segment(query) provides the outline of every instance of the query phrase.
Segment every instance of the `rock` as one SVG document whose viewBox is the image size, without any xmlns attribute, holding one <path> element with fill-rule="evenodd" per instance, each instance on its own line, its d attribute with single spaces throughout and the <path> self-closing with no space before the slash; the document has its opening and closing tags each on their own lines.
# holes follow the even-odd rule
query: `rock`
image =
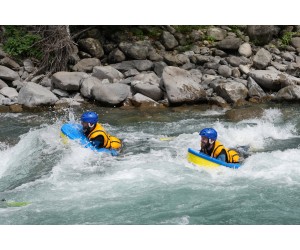
<svg viewBox="0 0 300 250">
<path fill-rule="evenodd" d="M 149 49 L 149 51 L 148 56 L 150 61 L 154 61 L 154 62 L 158 61 L 162 61 L 163 59 L 163 57 L 154 50 L 156 49 Z"/>
<path fill-rule="evenodd" d="M 167 66 L 169 67 L 165 67 L 162 76 L 163 84 L 165 88 L 168 99 L 171 103 L 195 102 L 205 100 L 206 94 L 204 90 L 199 83 L 196 82 L 188 71 L 172 66 Z"/>
<path fill-rule="evenodd" d="M 249 76 L 253 78 L 261 87 L 265 89 L 278 91 L 280 89 L 284 86 L 295 84 L 300 84 L 300 79 L 295 77 L 290 76 L 284 73 L 278 72 L 280 71 L 262 70 L 254 70 L 249 73 Z"/>
<path fill-rule="evenodd" d="M 161 38 L 162 42 L 164 46 L 167 50 L 170 50 L 176 47 L 177 45 L 178 47 L 178 42 L 175 38 L 170 32 L 164 31 L 163 32 Z"/>
<path fill-rule="evenodd" d="M 132 43 L 130 42 L 122 42 L 118 45 L 121 50 L 128 58 L 133 59 L 140 60 L 144 60 L 147 58 L 149 50 L 149 46 L 150 48 L 151 46 L 148 42 L 144 41 L 140 41 Z"/>
<path fill-rule="evenodd" d="M 34 77 L 29 81 L 33 82 L 38 83 L 46 76 L 42 74 L 40 75 L 38 75 Z"/>
<path fill-rule="evenodd" d="M 1 105 L 8 105 L 12 102 L 11 101 L 10 99 L 6 97 L 1 94 L 0 95 L 0 107 L 1 109 Z M 2 110 L 1 112 L 3 112 Z"/>
<path fill-rule="evenodd" d="M 238 68 L 233 68 L 232 71 L 232 75 L 231 73 L 232 77 L 236 78 L 240 78 L 241 74 Z"/>
<path fill-rule="evenodd" d="M 289 100 L 287 101 L 295 100 L 299 101 L 300 99 L 300 86 L 298 85 L 291 85 L 286 87 L 285 87 L 279 90 L 277 94 L 276 95 L 276 100 Z"/>
<path fill-rule="evenodd" d="M 24 85 L 24 83 L 19 80 L 16 80 L 12 82 L 12 85 L 17 91 L 21 89 Z"/>
<path fill-rule="evenodd" d="M 203 76 L 201 71 L 197 69 L 193 69 L 189 71 L 190 74 L 194 81 L 200 84 L 202 82 L 202 78 Z"/>
<path fill-rule="evenodd" d="M 51 105 L 55 103 L 58 99 L 51 91 L 46 88 L 35 83 L 29 82 L 28 82 L 23 85 L 25 86 L 21 88 L 18 97 L 18 103 L 23 105 L 27 107 L 34 107 L 38 105 Z"/>
<path fill-rule="evenodd" d="M 296 48 L 297 49 L 299 49 L 300 47 L 300 37 L 293 37 L 291 40 L 291 42 L 292 46 Z"/>
<path fill-rule="evenodd" d="M 84 72 L 92 72 L 93 68 L 96 66 L 100 66 L 101 64 L 100 60 L 97 58 L 86 58 L 81 60 L 76 64 L 73 66 L 73 70 L 75 71 Z"/>
<path fill-rule="evenodd" d="M 218 73 L 222 76 L 227 78 L 231 76 L 232 72 L 232 70 L 229 66 L 225 65 L 222 65 L 218 67 Z"/>
<path fill-rule="evenodd" d="M 243 100 L 247 97 L 248 91 L 248 90 L 242 83 L 233 81 L 232 80 L 228 80 L 226 81 L 220 82 L 220 83 L 218 86 L 217 85 L 215 90 L 217 94 L 223 98 L 229 103 L 234 103 L 241 99 Z"/>
<path fill-rule="evenodd" d="M 127 79 L 129 77 L 138 75 L 140 72 L 138 70 L 134 69 L 131 69 L 127 71 L 124 73 L 124 75 Z"/>
<path fill-rule="evenodd" d="M 101 58 L 104 56 L 104 51 L 101 44 L 99 40 L 92 38 L 85 38 L 87 39 L 82 39 L 78 41 L 79 47 L 79 48 L 85 52 L 89 53 L 92 57 Z"/>
<path fill-rule="evenodd" d="M 239 69 L 240 69 L 242 73 L 247 74 L 251 71 L 250 70 L 248 66 L 244 65 L 239 65 Z"/>
<path fill-rule="evenodd" d="M 269 51 L 268 51 L 263 48 L 261 48 L 256 54 L 253 59 L 253 63 L 256 68 L 259 69 L 263 69 L 267 67 L 271 61 L 272 57 L 272 56 Z"/>
<path fill-rule="evenodd" d="M 155 107 L 159 105 L 159 103 L 148 97 L 139 93 L 135 94 L 131 99 L 131 101 L 135 107 L 146 106 Z"/>
<path fill-rule="evenodd" d="M 154 72 L 155 72 L 157 76 L 161 77 L 164 69 L 167 65 L 165 62 L 155 62 L 154 65 Z"/>
<path fill-rule="evenodd" d="M 90 99 L 91 97 L 92 99 L 92 89 L 94 86 L 95 85 L 101 85 L 101 80 L 95 77 L 89 77 L 83 80 L 81 85 L 80 92 L 82 96 Z"/>
<path fill-rule="evenodd" d="M 244 43 L 241 45 L 240 46 L 238 51 L 241 56 L 250 57 L 252 54 L 252 49 L 250 44 L 248 43 Z"/>
<path fill-rule="evenodd" d="M 19 70 L 20 66 L 19 64 L 10 58 L 8 57 L 4 57 L 4 58 L 0 60 L 0 64 L 7 67 L 12 69 L 15 70 Z"/>
<path fill-rule="evenodd" d="M 167 64 L 171 66 L 180 66 L 186 63 L 188 63 L 190 62 L 188 56 L 184 55 L 185 54 L 180 54 L 174 55 L 170 53 L 167 53 L 164 55 L 164 59 Z"/>
<path fill-rule="evenodd" d="M 6 97 L 7 97 L 11 100 L 16 100 L 18 96 L 18 93 L 15 88 L 9 87 L 4 87 L 0 90 L 0 94 L 1 94 Z"/>
<path fill-rule="evenodd" d="M 60 97 L 69 97 L 69 93 L 66 91 L 59 89 L 53 89 L 52 92 L 53 93 L 57 96 Z"/>
<path fill-rule="evenodd" d="M 131 85 L 134 92 L 140 93 L 156 101 L 160 100 L 163 96 L 163 93 L 160 87 L 160 80 L 155 73 L 148 73 L 144 74 L 140 74 L 132 78 L 132 83 Z"/>
<path fill-rule="evenodd" d="M 148 60 L 133 60 L 133 64 L 135 68 L 139 71 L 148 71 L 153 69 L 153 64 L 154 66 L 153 62 L 152 62 Z"/>
<path fill-rule="evenodd" d="M 0 48 L 0 59 L 7 57 L 7 54 L 3 51 L 1 47 Z"/>
<path fill-rule="evenodd" d="M 88 75 L 86 73 L 82 72 L 66 72 L 63 71 L 53 74 L 51 79 L 53 86 L 55 86 L 57 88 L 68 91 L 78 91 L 80 88 L 81 83 L 83 79 L 88 77 Z"/>
<path fill-rule="evenodd" d="M 111 63 L 116 63 L 124 61 L 126 58 L 126 57 L 122 51 L 119 49 L 117 48 L 115 49 L 109 53 L 108 60 Z"/>
<path fill-rule="evenodd" d="M 287 70 L 288 66 L 288 65 L 278 63 L 278 62 L 271 61 L 271 65 L 275 67 L 277 70 L 282 71 L 283 71 L 283 72 Z"/>
<path fill-rule="evenodd" d="M 30 73 L 34 72 L 35 68 L 33 62 L 29 59 L 27 59 L 23 61 L 23 63 L 25 71 L 28 71 L 26 72 Z"/>
<path fill-rule="evenodd" d="M 227 36 L 225 39 L 217 43 L 217 47 L 222 50 L 238 50 L 242 42 L 240 38 L 230 37 L 232 36 Z"/>
<path fill-rule="evenodd" d="M 20 79 L 19 74 L 14 71 L 4 66 L 1 66 L 0 64 L 0 79 L 11 81 L 18 80 Z"/>
<path fill-rule="evenodd" d="M 51 89 L 52 87 L 52 82 L 50 78 L 48 77 L 44 77 L 39 84 L 42 86 L 46 87 Z"/>
<path fill-rule="evenodd" d="M 272 37 L 276 35 L 279 33 L 279 29 L 276 26 L 272 25 L 248 25 L 246 31 L 252 41 L 254 41 L 256 45 L 262 45 L 267 44 L 274 38 Z"/>
<path fill-rule="evenodd" d="M 220 107 L 225 108 L 229 107 L 228 103 L 221 97 L 219 96 L 215 96 L 213 97 L 209 97 L 208 99 L 208 103 L 212 105 L 216 105 Z"/>
<path fill-rule="evenodd" d="M 130 92 L 130 87 L 127 85 L 118 83 L 108 84 L 103 84 L 103 83 L 99 85 L 95 85 L 92 89 L 92 95 L 95 99 L 96 100 L 105 104 L 112 105 L 116 105 L 120 104 L 129 96 Z"/>
<path fill-rule="evenodd" d="M 124 78 L 124 76 L 122 73 L 111 66 L 97 66 L 95 67 L 94 67 L 92 75 L 93 76 L 101 80 L 106 79 L 107 79 L 111 82 L 113 82 Z"/>
<path fill-rule="evenodd" d="M 283 52 L 281 55 L 281 57 L 285 59 L 287 61 L 293 62 L 294 60 L 294 56 L 289 52 Z"/>
<path fill-rule="evenodd" d="M 247 82 L 248 92 L 248 96 L 251 97 L 258 97 L 260 98 L 266 96 L 266 95 L 262 88 L 255 82 L 253 78 L 249 77 Z"/>
<path fill-rule="evenodd" d="M 8 87 L 8 86 L 5 82 L 0 79 L 0 89 L 2 89 L 4 87 Z"/>
<path fill-rule="evenodd" d="M 239 67 L 241 65 L 246 65 L 250 63 L 250 60 L 245 57 L 241 56 L 243 57 L 234 56 L 230 56 L 226 58 L 227 62 L 232 66 L 235 67 Z"/>
<path fill-rule="evenodd" d="M 217 41 L 221 41 L 221 40 L 225 39 L 225 38 L 227 34 L 226 30 L 224 30 L 220 28 L 214 27 L 212 27 L 207 30 L 207 36 L 212 37 Z"/>
</svg>

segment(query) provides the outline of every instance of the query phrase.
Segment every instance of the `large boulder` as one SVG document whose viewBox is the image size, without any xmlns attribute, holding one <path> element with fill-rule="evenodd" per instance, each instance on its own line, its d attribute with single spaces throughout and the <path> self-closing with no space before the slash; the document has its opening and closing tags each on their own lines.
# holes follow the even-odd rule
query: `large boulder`
<svg viewBox="0 0 300 250">
<path fill-rule="evenodd" d="M 131 85 L 134 92 L 143 94 L 144 95 L 156 101 L 160 100 L 162 98 L 163 94 L 163 93 L 160 87 L 160 79 L 155 73 L 151 72 L 152 73 L 144 73 L 137 75 L 132 78 L 132 83 Z"/>
<path fill-rule="evenodd" d="M 152 46 L 148 43 L 143 41 L 139 41 L 134 43 L 126 42 L 121 42 L 119 45 L 120 50 L 129 58 L 132 59 L 141 60 L 145 60 L 147 57 L 149 52 L 149 48 Z"/>
<path fill-rule="evenodd" d="M 300 79 L 286 74 L 278 71 L 264 70 L 255 70 L 249 72 L 249 76 L 253 78 L 262 88 L 270 90 L 274 90 L 277 91 L 283 87 L 294 84 L 300 84 Z"/>
<path fill-rule="evenodd" d="M 152 99 L 146 96 L 139 93 L 138 93 L 134 95 L 131 99 L 132 104 L 137 107 L 143 106 L 143 107 L 147 106 L 145 107 L 154 107 L 159 105 L 159 103 L 158 103 Z"/>
<path fill-rule="evenodd" d="M 222 50 L 238 50 L 241 44 L 242 44 L 242 40 L 239 38 L 234 37 L 230 36 L 228 36 L 223 40 L 217 43 L 218 48 Z"/>
<path fill-rule="evenodd" d="M 97 58 L 86 58 L 81 60 L 73 66 L 73 70 L 75 71 L 82 72 L 92 72 L 93 68 L 96 66 L 100 66 L 101 64 L 100 60 Z"/>
<path fill-rule="evenodd" d="M 88 74 L 87 74 L 83 72 L 66 72 L 62 71 L 54 74 L 53 75 L 51 79 L 52 82 L 55 87 L 63 90 L 70 91 L 78 91 L 80 88 L 81 83 L 83 79 L 88 77 Z"/>
<path fill-rule="evenodd" d="M 163 31 L 162 35 L 161 36 L 161 40 L 164 46 L 167 50 L 170 50 L 176 47 L 177 45 L 178 47 L 178 42 L 174 36 L 169 32 L 167 31 Z"/>
<path fill-rule="evenodd" d="M 107 79 L 111 82 L 113 82 L 117 80 L 123 79 L 124 77 L 124 75 L 122 73 L 111 66 L 96 66 L 98 67 L 94 67 L 92 75 L 93 76 L 101 80 L 106 79 Z"/>
<path fill-rule="evenodd" d="M 253 59 L 254 68 L 255 66 L 258 69 L 265 69 L 270 63 L 272 59 L 272 56 L 270 52 L 263 48 L 261 48 L 256 54 Z"/>
<path fill-rule="evenodd" d="M 151 61 L 147 60 L 133 60 L 129 61 L 124 61 L 120 63 L 114 64 L 109 65 L 112 67 L 113 67 L 119 71 L 123 73 L 127 71 L 132 69 L 136 69 L 139 71 L 147 71 L 152 69 L 154 64 Z"/>
<path fill-rule="evenodd" d="M 212 27 L 207 30 L 207 36 L 210 37 L 214 38 L 216 41 L 220 41 L 224 39 L 225 39 L 226 35 L 227 35 L 227 31 L 223 29 L 216 27 Z"/>
<path fill-rule="evenodd" d="M 241 56 L 250 57 L 252 54 L 252 49 L 250 44 L 248 43 L 244 43 L 242 44 L 241 44 L 238 51 Z"/>
<path fill-rule="evenodd" d="M 90 99 L 91 97 L 92 99 L 92 89 L 94 86 L 95 85 L 100 85 L 102 81 L 95 77 L 90 77 L 83 80 L 81 85 L 80 92 L 82 96 Z"/>
<path fill-rule="evenodd" d="M 231 80 L 223 80 L 216 86 L 215 90 L 217 94 L 223 98 L 229 103 L 234 103 L 238 101 L 239 100 L 243 100 L 247 97 L 248 91 L 248 90 L 244 85 L 243 83 L 238 82 Z"/>
<path fill-rule="evenodd" d="M 122 51 L 120 49 L 116 48 L 110 52 L 108 58 L 109 62 L 112 63 L 116 63 L 124 61 L 126 58 L 126 57 Z"/>
<path fill-rule="evenodd" d="M 112 105 L 116 105 L 120 104 L 129 96 L 130 92 L 130 88 L 128 85 L 117 83 L 112 83 L 114 84 L 108 83 L 102 83 L 100 84 L 95 85 L 92 89 L 92 95 L 94 99 L 105 104 Z"/>
<path fill-rule="evenodd" d="M 0 89 L 2 89 L 4 87 L 8 87 L 8 86 L 5 82 L 0 79 Z"/>
<path fill-rule="evenodd" d="M 4 95 L 3 96 L 7 97 L 12 100 L 16 100 L 18 96 L 18 93 L 15 88 L 9 87 L 5 87 L 0 90 L 0 94 Z"/>
<path fill-rule="evenodd" d="M 273 25 L 250 25 L 248 26 L 247 27 L 246 32 L 252 41 L 255 42 L 256 45 L 264 45 L 269 43 L 273 38 L 273 36 L 277 35 L 279 31 L 278 27 L 277 27 Z"/>
<path fill-rule="evenodd" d="M 18 97 L 18 103 L 28 107 L 32 107 L 40 105 L 51 105 L 55 103 L 58 99 L 51 91 L 44 87 L 32 82 L 26 82 L 23 87 L 20 89 Z"/>
<path fill-rule="evenodd" d="M 251 97 L 256 97 L 261 98 L 265 96 L 266 96 L 266 95 L 262 88 L 255 82 L 253 78 L 249 77 L 247 81 L 248 92 L 248 96 Z"/>
<path fill-rule="evenodd" d="M 175 103 L 193 102 L 202 101 L 206 99 L 206 94 L 204 90 L 198 82 L 196 82 L 189 72 L 183 69 L 177 67 L 169 66 L 165 67 L 162 76 L 163 84 L 165 88 L 167 95 L 168 100 L 172 103 L 177 104 Z"/>
<path fill-rule="evenodd" d="M 20 79 L 19 74 L 7 67 L 3 66 L 0 65 L 0 79 L 11 81 L 12 81 Z"/>
<path fill-rule="evenodd" d="M 295 100 L 299 101 L 300 99 L 300 86 L 298 85 L 291 85 L 286 87 L 285 87 L 279 90 L 276 96 L 276 99 L 279 100 L 288 100 L 290 101 Z"/>
<path fill-rule="evenodd" d="M 104 56 L 104 51 L 101 44 L 99 40 L 92 38 L 85 38 L 87 39 L 82 39 L 78 42 L 80 49 L 84 51 L 85 52 L 89 53 L 92 57 L 100 58 Z"/>
</svg>

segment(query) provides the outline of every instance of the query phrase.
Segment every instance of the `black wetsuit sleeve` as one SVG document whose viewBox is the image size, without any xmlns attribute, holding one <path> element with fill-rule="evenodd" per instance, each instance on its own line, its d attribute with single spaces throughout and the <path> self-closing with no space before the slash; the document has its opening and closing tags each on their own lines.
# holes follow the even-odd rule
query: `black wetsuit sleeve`
<svg viewBox="0 0 300 250">
<path fill-rule="evenodd" d="M 97 148 L 103 148 L 104 146 L 104 137 L 102 135 L 98 135 L 98 136 L 92 139 L 91 138 L 91 143 Z"/>
</svg>

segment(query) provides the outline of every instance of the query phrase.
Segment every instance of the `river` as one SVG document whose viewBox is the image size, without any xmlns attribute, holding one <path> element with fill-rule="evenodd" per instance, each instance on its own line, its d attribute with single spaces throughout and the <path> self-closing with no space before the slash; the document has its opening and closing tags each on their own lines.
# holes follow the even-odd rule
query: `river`
<svg viewBox="0 0 300 250">
<path fill-rule="evenodd" d="M 109 132 L 124 140 L 125 145 L 122 154 L 117 157 L 101 154 L 82 147 L 75 142 L 64 145 L 60 138 L 60 127 L 67 121 L 80 121 L 80 115 L 87 109 L 80 107 L 59 111 L 12 113 L 0 113 L 0 198 L 7 201 L 28 202 L 28 205 L 19 207 L 0 207 L 0 225 L 7 225 L 189 225 L 300 225 L 300 201 L 299 197 L 300 179 L 300 111 L 298 104 L 275 104 L 265 107 L 262 117 L 238 121 L 233 121 L 225 117 L 225 110 L 211 109 L 204 106 L 187 106 L 153 110 L 110 108 L 97 107 L 95 111 L 99 114 L 100 121 Z M 213 127 L 219 132 L 219 139 L 227 148 L 245 144 L 250 147 L 249 151 L 250 155 L 239 169 L 220 168 L 216 169 L 197 168 L 186 160 L 187 148 L 199 149 L 200 138 L 198 134 L 203 127 Z"/>
</svg>

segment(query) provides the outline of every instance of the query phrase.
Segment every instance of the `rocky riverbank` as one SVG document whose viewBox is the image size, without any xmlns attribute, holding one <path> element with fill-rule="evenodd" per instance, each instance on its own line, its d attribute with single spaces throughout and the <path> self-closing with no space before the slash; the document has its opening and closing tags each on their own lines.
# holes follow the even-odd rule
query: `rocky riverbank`
<svg viewBox="0 0 300 250">
<path fill-rule="evenodd" d="M 223 107 L 230 107 L 250 102 L 257 103 L 272 101 L 300 101 L 300 26 L 266 26 L 214 26 L 204 27 L 198 26 L 188 32 L 181 32 L 177 26 L 147 26 L 139 27 L 141 31 L 148 31 L 155 28 L 157 36 L 138 35 L 126 32 L 112 32 L 108 35 L 101 33 L 101 29 L 96 27 L 82 34 L 76 43 L 75 53 L 69 58 L 69 71 L 57 72 L 51 75 L 47 74 L 37 74 L 38 65 L 30 59 L 19 62 L 0 49 L 0 112 L 20 112 L 24 110 L 38 107 L 49 106 L 57 109 L 87 102 L 93 102 L 97 105 L 104 106 L 143 106 L 164 107 L 195 103 L 206 103 Z"/>
</svg>

